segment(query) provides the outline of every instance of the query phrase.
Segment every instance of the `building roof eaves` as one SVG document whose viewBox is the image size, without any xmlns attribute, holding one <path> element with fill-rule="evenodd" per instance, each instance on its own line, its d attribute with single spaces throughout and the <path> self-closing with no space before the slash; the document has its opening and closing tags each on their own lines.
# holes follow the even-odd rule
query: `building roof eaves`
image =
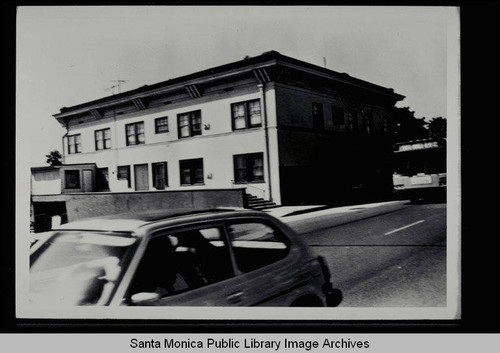
<svg viewBox="0 0 500 353">
<path fill-rule="evenodd" d="M 395 93 L 393 89 L 384 87 L 338 72 L 283 55 L 275 51 L 270 51 L 257 56 L 230 63 L 200 71 L 151 85 L 146 85 L 139 88 L 114 95 L 105 97 L 70 107 L 61 108 L 61 112 L 53 115 L 58 121 L 67 117 L 112 105 L 124 103 L 133 99 L 140 99 L 154 94 L 158 94 L 180 89 L 191 84 L 201 84 L 216 80 L 223 78 L 228 78 L 249 71 L 278 64 L 294 68 L 348 84 L 380 93 L 391 97 L 397 100 L 401 100 L 406 97 Z"/>
<path fill-rule="evenodd" d="M 283 62 L 277 62 L 285 66 L 297 69 L 311 73 L 319 74 L 321 76 L 330 79 L 373 91 L 390 96 L 398 100 L 403 100 L 405 96 L 395 93 L 392 88 L 388 88 L 366 81 L 353 77 L 346 73 L 340 73 L 330 69 L 325 68 L 312 64 L 289 57 L 283 56 L 282 54 Z"/>
<path fill-rule="evenodd" d="M 53 115 L 57 119 L 63 118 L 91 110 L 96 108 L 123 103 L 132 99 L 143 98 L 153 94 L 157 94 L 179 89 L 191 84 L 200 84 L 227 77 L 229 77 L 256 69 L 269 66 L 276 64 L 276 59 L 263 55 L 231 63 L 168 80 L 150 85 L 145 85 L 133 90 L 87 102 L 70 107 L 61 108 L 61 112 Z"/>
</svg>

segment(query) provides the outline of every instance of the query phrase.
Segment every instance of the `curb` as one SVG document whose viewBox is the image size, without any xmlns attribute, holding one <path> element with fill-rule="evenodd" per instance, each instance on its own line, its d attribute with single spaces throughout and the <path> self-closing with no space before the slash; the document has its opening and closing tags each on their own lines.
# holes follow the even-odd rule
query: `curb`
<svg viewBox="0 0 500 353">
<path fill-rule="evenodd" d="M 345 210 L 340 211 L 335 208 L 311 212 L 297 216 L 286 216 L 278 218 L 300 234 L 304 234 L 315 231 L 318 231 L 336 226 L 361 220 L 380 215 L 396 211 L 401 209 L 407 207 L 407 201 L 392 201 L 375 206 L 371 205 L 364 205 L 345 207 L 340 208 Z M 318 223 L 321 223 L 321 227 L 318 229 Z"/>
</svg>

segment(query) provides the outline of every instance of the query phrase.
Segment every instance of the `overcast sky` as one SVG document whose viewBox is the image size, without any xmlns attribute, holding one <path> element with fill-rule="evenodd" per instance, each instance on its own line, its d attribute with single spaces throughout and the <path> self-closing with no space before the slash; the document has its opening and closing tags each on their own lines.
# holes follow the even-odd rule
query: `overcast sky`
<svg viewBox="0 0 500 353">
<path fill-rule="evenodd" d="M 61 139 L 64 132 L 52 115 L 58 113 L 61 107 L 74 105 L 111 95 L 110 87 L 115 84 L 114 80 L 126 80 L 121 87 L 122 92 L 242 59 L 246 56 L 256 56 L 273 49 L 284 55 L 322 66 L 324 57 L 328 68 L 392 89 L 407 97 L 397 106 L 409 106 L 418 118 L 447 117 L 450 123 L 457 116 L 447 116 L 447 71 L 450 58 L 449 41 L 458 37 L 458 10 L 454 8 L 425 7 L 152 7 L 19 7 L 17 19 L 17 141 L 23 158 L 29 157 L 30 166 L 45 166 L 45 154 L 54 149 L 62 150 Z"/>
</svg>

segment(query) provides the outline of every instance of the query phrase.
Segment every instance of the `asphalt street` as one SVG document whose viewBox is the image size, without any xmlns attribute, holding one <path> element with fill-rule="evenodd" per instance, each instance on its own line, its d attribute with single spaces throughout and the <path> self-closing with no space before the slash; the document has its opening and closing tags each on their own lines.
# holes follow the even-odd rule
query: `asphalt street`
<svg viewBox="0 0 500 353">
<path fill-rule="evenodd" d="M 344 299 L 341 306 L 346 307 L 441 307 L 446 305 L 446 205 L 442 203 L 416 204 L 405 203 L 396 208 L 377 214 L 350 219 L 344 223 L 331 225 L 327 215 L 315 218 L 315 212 L 303 216 L 304 221 L 314 221 L 316 230 L 299 231 L 305 229 L 299 220 L 288 223 L 302 234 L 307 243 L 319 254 L 325 257 L 330 267 L 334 285 L 343 291 Z"/>
</svg>

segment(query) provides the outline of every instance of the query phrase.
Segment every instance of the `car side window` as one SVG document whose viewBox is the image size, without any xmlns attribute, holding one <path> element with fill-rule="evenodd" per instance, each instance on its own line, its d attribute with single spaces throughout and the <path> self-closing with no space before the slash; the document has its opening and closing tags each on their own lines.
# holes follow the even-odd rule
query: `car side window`
<svg viewBox="0 0 500 353">
<path fill-rule="evenodd" d="M 273 226 L 259 221 L 249 221 L 245 222 L 231 223 L 228 227 L 228 231 L 230 238 L 236 263 L 239 270 L 243 272 L 249 272 L 266 266 L 285 258 L 289 252 L 289 248 L 288 241 L 280 231 Z"/>
<path fill-rule="evenodd" d="M 128 298 L 137 293 L 150 292 L 156 292 L 162 297 L 178 294 L 230 278 L 234 273 L 231 265 L 231 261 L 228 249 L 223 239 L 223 234 L 220 228 L 212 227 L 211 228 L 193 229 L 175 232 L 163 232 L 150 240 L 135 275 L 129 290 Z"/>
</svg>

